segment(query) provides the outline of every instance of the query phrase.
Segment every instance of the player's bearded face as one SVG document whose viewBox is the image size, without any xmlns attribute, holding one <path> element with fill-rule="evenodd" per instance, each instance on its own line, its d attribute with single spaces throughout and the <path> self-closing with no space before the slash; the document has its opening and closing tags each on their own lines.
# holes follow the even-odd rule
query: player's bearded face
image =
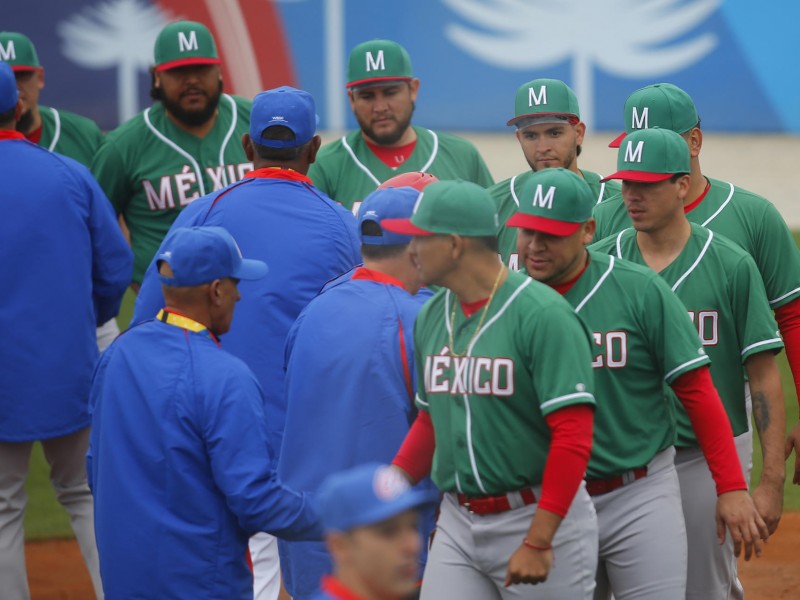
<svg viewBox="0 0 800 600">
<path fill-rule="evenodd" d="M 155 96 L 160 100 L 169 114 L 182 123 L 188 126 L 197 126 L 206 123 L 215 113 L 222 93 L 223 85 L 218 65 L 197 65 L 177 68 L 162 72 L 159 78 Z"/>
<path fill-rule="evenodd" d="M 426 285 L 442 285 L 448 274 L 453 270 L 452 249 L 452 235 L 432 235 L 430 236 L 415 236 L 412 240 L 409 247 L 412 259 L 417 267 L 422 283 Z"/>
<path fill-rule="evenodd" d="M 531 125 L 522 130 L 518 130 L 516 134 L 527 162 L 533 171 L 538 171 L 543 169 L 560 167 L 571 170 L 578 154 L 578 146 L 582 144 L 585 128 L 582 123 L 575 125 L 567 124 L 544 123 Z"/>
<path fill-rule="evenodd" d="M 410 125 L 415 106 L 416 92 L 416 82 L 401 82 L 394 85 L 374 86 L 350 91 L 349 95 L 352 109 L 360 128 L 365 135 L 376 144 L 384 146 L 391 146 L 399 142 Z"/>
<path fill-rule="evenodd" d="M 521 263 L 530 276 L 538 281 L 551 285 L 557 285 L 567 282 L 576 277 L 585 264 L 586 254 L 584 244 L 591 240 L 593 229 L 587 236 L 586 225 L 582 225 L 576 233 L 568 236 L 556 236 L 533 230 L 521 228 L 517 230 L 517 249 Z"/>
</svg>

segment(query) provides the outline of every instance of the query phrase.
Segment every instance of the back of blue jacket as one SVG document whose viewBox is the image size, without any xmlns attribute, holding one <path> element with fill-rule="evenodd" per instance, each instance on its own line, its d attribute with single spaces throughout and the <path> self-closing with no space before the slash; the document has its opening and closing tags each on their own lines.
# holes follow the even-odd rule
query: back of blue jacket
<svg viewBox="0 0 800 600">
<path fill-rule="evenodd" d="M 0 277 L 7 285 L 0 307 L 0 325 L 5 337 L 0 353 L 0 441 L 18 442 L 59 437 L 86 427 L 90 421 L 87 405 L 90 380 L 97 356 L 95 325 L 116 316 L 132 271 L 132 254 L 120 231 L 110 203 L 86 168 L 71 159 L 48 151 L 24 140 L 0 140 L 0 207 L 4 216 L 0 221 Z"/>
</svg>

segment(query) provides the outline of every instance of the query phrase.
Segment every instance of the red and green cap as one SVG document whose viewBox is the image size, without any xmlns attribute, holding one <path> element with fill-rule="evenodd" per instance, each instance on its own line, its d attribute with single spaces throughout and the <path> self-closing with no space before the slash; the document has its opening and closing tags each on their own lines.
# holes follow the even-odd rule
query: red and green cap
<svg viewBox="0 0 800 600">
<path fill-rule="evenodd" d="M 510 126 L 515 124 L 520 130 L 530 125 L 545 123 L 561 123 L 568 122 L 574 125 L 579 122 L 580 116 L 577 98 L 573 90 L 565 82 L 555 79 L 536 79 L 522 85 L 516 92 L 515 101 L 515 116 L 506 123 Z"/>
<path fill-rule="evenodd" d="M 655 127 L 671 130 L 679 134 L 683 134 L 697 126 L 699 118 L 693 99 L 684 90 L 670 83 L 660 83 L 644 87 L 632 93 L 625 102 L 624 113 L 625 132 L 610 142 L 609 147 L 618 148 L 624 138 L 633 131 Z"/>
<path fill-rule="evenodd" d="M 214 39 L 207 27 L 201 23 L 190 21 L 177 21 L 169 24 L 162 30 L 155 42 L 154 54 L 156 70 L 163 71 L 179 67 L 190 65 L 221 64 Z"/>
<path fill-rule="evenodd" d="M 519 196 L 519 209 L 507 222 L 507 226 L 534 230 L 557 236 L 568 236 L 574 234 L 582 224 L 591 218 L 596 198 L 583 178 L 568 169 L 560 168 L 552 168 L 535 172 L 521 188 Z"/>
<path fill-rule="evenodd" d="M 428 185 L 418 197 L 411 217 L 404 219 L 383 219 L 380 224 L 386 230 L 407 235 L 424 236 L 440 234 L 455 234 L 467 237 L 481 237 L 496 236 L 499 229 L 499 220 L 494 203 L 487 190 L 472 182 L 458 180 L 436 182 Z"/>
<path fill-rule="evenodd" d="M 625 137 L 618 151 L 617 171 L 601 180 L 617 179 L 640 182 L 658 182 L 663 181 L 679 173 L 690 173 L 690 155 L 687 143 L 679 134 L 671 130 L 654 127 L 632 132 Z"/>
<path fill-rule="evenodd" d="M 0 60 L 8 63 L 14 72 L 40 70 L 41 66 L 36 50 L 30 38 L 21 33 L 4 31 L 0 33 Z"/>
<path fill-rule="evenodd" d="M 346 88 L 388 84 L 402 80 L 407 81 L 413 79 L 412 65 L 407 51 L 398 43 L 388 40 L 372 40 L 358 45 L 351 52 L 348 59 L 347 80 Z"/>
</svg>

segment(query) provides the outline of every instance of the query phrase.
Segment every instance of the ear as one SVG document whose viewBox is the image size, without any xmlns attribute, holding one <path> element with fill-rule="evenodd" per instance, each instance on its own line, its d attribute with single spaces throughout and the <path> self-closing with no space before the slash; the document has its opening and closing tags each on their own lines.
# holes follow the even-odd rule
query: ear
<svg viewBox="0 0 800 600">
<path fill-rule="evenodd" d="M 347 89 L 347 94 L 349 101 L 351 109 L 351 111 L 354 111 L 355 103 L 354 97 L 354 93 L 352 89 Z"/>
<path fill-rule="evenodd" d="M 15 113 L 14 121 L 17 122 L 19 121 L 23 113 L 23 104 L 21 99 L 18 99 L 16 106 Z"/>
<path fill-rule="evenodd" d="M 255 157 L 255 151 L 252 140 L 248 133 L 243 133 L 241 140 L 242 147 L 249 162 L 253 162 Z"/>
<path fill-rule="evenodd" d="M 412 101 L 415 102 L 417 97 L 420 85 L 420 80 L 415 78 L 410 81 L 409 84 L 410 92 Z"/>
<path fill-rule="evenodd" d="M 691 177 L 687 174 L 682 177 L 676 182 L 678 186 L 677 190 L 678 196 L 681 200 L 681 201 L 685 200 L 689 190 L 691 182 Z"/>
<path fill-rule="evenodd" d="M 699 128 L 695 127 L 689 132 L 687 142 L 689 146 L 690 154 L 691 158 L 696 158 L 699 156 L 702 146 L 703 136 L 702 132 Z"/>
<path fill-rule="evenodd" d="M 594 236 L 596 229 L 596 222 L 594 218 L 590 218 L 588 221 L 583 224 L 582 242 L 584 246 L 589 244 L 592 240 Z"/>
<path fill-rule="evenodd" d="M 44 67 L 40 67 L 40 68 L 37 75 L 38 79 L 38 86 L 39 90 L 43 89 L 45 86 L 45 74 Z"/>
<path fill-rule="evenodd" d="M 317 154 L 321 146 L 321 138 L 319 135 L 315 135 L 310 142 L 307 156 L 309 165 L 315 162 Z"/>
<path fill-rule="evenodd" d="M 576 144 L 579 145 L 583 144 L 585 134 L 586 130 L 586 126 L 584 122 L 581 121 L 575 125 L 576 135 L 577 135 L 576 140 Z"/>
<path fill-rule="evenodd" d="M 156 70 L 156 66 L 152 66 L 154 67 L 151 67 L 151 72 L 153 80 L 153 87 L 158 88 L 162 87 L 161 86 L 160 72 Z"/>
<path fill-rule="evenodd" d="M 212 305 L 218 307 L 222 305 L 223 292 L 221 287 L 222 283 L 222 279 L 216 279 L 209 284 L 209 299 Z"/>
</svg>

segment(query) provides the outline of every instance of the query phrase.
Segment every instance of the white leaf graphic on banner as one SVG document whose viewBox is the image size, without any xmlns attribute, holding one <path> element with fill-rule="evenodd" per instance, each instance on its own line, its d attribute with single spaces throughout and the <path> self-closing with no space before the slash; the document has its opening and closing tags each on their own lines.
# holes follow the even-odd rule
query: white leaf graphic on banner
<svg viewBox="0 0 800 600">
<path fill-rule="evenodd" d="M 526 70 L 547 67 L 569 59 L 572 64 L 571 86 L 576 92 L 584 121 L 592 123 L 594 110 L 593 69 L 598 68 L 618 77 L 645 79 L 657 77 L 685 69 L 711 52 L 718 43 L 716 35 L 707 31 L 687 38 L 688 33 L 711 15 L 721 4 L 722 0 L 611 0 L 600 1 L 566 0 L 441 0 L 473 27 L 450 23 L 445 26 L 445 34 L 455 45 L 483 62 L 508 70 Z"/>
<path fill-rule="evenodd" d="M 118 98 L 118 118 L 121 123 L 139 112 L 137 81 L 139 72 L 147 71 L 153 62 L 153 51 L 155 40 L 162 28 L 171 20 L 170 16 L 155 5 L 138 0 L 111 0 L 95 6 L 89 6 L 58 25 L 57 30 L 63 41 L 62 51 L 65 56 L 82 67 L 98 70 L 112 68 L 117 68 Z"/>
</svg>

